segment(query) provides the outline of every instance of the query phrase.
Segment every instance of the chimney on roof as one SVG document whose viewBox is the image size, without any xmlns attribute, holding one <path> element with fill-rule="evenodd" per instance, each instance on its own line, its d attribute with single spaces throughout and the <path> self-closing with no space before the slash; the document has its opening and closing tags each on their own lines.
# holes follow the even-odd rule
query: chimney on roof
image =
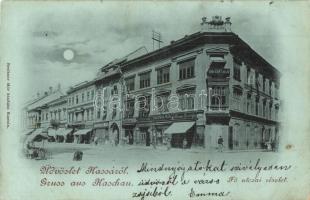
<svg viewBox="0 0 310 200">
<path fill-rule="evenodd" d="M 200 22 L 201 27 L 201 31 L 204 32 L 231 32 L 231 24 L 230 17 L 226 17 L 225 19 L 225 23 L 222 19 L 222 16 L 220 16 L 216 15 L 215 17 L 214 15 L 210 21 L 207 20 L 207 17 L 203 17 L 202 20 L 201 24 Z"/>
</svg>

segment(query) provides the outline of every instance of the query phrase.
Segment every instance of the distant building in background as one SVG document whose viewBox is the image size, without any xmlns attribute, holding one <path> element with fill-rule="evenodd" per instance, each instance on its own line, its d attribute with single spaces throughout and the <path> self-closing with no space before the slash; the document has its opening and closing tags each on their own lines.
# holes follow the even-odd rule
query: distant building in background
<svg viewBox="0 0 310 200">
<path fill-rule="evenodd" d="M 49 110 L 49 103 L 50 103 L 58 99 L 64 95 L 60 88 L 56 89 L 58 90 L 53 90 L 52 86 L 51 88 L 50 86 L 49 91 L 44 92 L 43 96 L 38 96 L 35 100 L 31 102 L 26 105 L 24 110 L 27 110 L 27 120 L 26 124 L 28 129 L 41 128 L 48 129 L 50 126 L 50 119 L 54 118 L 55 119 L 58 115 L 58 113 L 56 117 L 56 113 L 51 110 Z M 55 111 L 57 110 L 52 110 Z"/>
</svg>

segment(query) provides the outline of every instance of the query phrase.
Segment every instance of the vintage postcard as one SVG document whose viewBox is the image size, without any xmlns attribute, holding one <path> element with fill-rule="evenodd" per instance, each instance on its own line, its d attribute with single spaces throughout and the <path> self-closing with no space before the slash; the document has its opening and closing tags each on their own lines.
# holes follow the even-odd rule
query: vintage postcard
<svg viewBox="0 0 310 200">
<path fill-rule="evenodd" d="M 310 5 L 308 1 L 96 1 L 3 1 L 1 5 L 0 60 L 1 69 L 0 192 L 0 200 L 136 200 L 196 200 L 310 200 L 310 194 L 310 117 L 310 65 Z"/>
</svg>

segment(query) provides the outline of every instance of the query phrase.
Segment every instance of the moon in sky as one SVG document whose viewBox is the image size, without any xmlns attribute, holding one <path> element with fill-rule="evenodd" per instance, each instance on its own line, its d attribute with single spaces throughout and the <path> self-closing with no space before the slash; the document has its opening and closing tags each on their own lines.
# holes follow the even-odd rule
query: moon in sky
<svg viewBox="0 0 310 200">
<path fill-rule="evenodd" d="M 67 49 L 63 52 L 63 56 L 65 60 L 70 61 L 74 58 L 74 53 L 71 49 Z"/>
</svg>

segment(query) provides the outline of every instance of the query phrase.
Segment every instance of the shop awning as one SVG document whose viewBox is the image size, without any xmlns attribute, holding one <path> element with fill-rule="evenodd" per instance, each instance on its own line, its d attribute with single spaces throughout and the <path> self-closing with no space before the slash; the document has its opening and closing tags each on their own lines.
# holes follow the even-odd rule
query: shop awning
<svg viewBox="0 0 310 200">
<path fill-rule="evenodd" d="M 174 123 L 167 128 L 164 132 L 164 134 L 183 134 L 187 132 L 195 123 L 196 122 L 177 122 L 175 123 Z"/>
<path fill-rule="evenodd" d="M 212 62 L 226 62 L 226 60 L 221 56 L 212 56 L 210 57 L 211 61 Z"/>
<path fill-rule="evenodd" d="M 80 129 L 82 130 L 78 130 L 78 131 L 73 134 L 75 135 L 84 135 L 93 130 L 91 129 Z"/>
<path fill-rule="evenodd" d="M 56 135 L 61 136 L 65 136 L 69 134 L 72 130 L 73 129 L 69 129 L 61 128 L 62 129 L 58 129 L 56 133 Z"/>
<path fill-rule="evenodd" d="M 56 134 L 57 130 L 53 129 L 49 129 L 48 132 L 48 136 L 51 136 L 56 137 Z"/>
<path fill-rule="evenodd" d="M 43 129 L 37 129 L 34 131 L 27 137 L 27 141 L 32 141 L 37 135 L 41 135 L 45 137 L 47 137 L 46 133 L 42 133 Z"/>
</svg>

